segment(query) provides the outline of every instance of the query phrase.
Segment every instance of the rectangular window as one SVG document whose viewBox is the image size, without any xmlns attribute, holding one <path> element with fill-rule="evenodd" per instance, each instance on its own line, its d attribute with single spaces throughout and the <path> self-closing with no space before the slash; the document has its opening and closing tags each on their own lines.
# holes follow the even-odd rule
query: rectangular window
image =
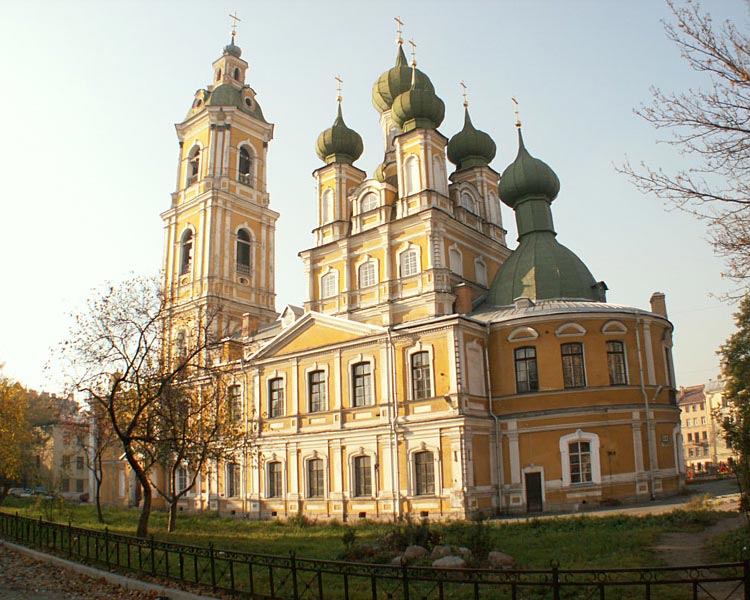
<svg viewBox="0 0 750 600">
<path fill-rule="evenodd" d="M 338 292 L 337 285 L 337 275 L 334 273 L 328 273 L 321 278 L 321 298 L 330 298 L 336 296 Z"/>
<path fill-rule="evenodd" d="M 702 438 L 703 440 L 707 440 L 707 433 L 708 432 L 704 431 L 702 433 Z"/>
<path fill-rule="evenodd" d="M 709 448 L 707 447 L 706 446 L 703 450 L 703 455 L 705 456 L 709 456 Z"/>
<path fill-rule="evenodd" d="M 352 366 L 352 393 L 353 401 L 352 406 L 355 407 L 367 406 L 373 404 L 372 389 L 372 367 L 370 362 L 361 362 Z"/>
<path fill-rule="evenodd" d="M 574 442 L 569 444 L 570 472 L 571 480 L 571 484 L 588 483 L 592 481 L 591 459 L 590 442 L 584 441 Z"/>
<path fill-rule="evenodd" d="M 323 459 L 313 459 L 308 461 L 307 465 L 308 477 L 308 497 L 313 498 L 324 497 L 324 478 Z"/>
<path fill-rule="evenodd" d="M 76 469 L 81 472 L 84 468 L 84 457 L 79 456 L 77 457 L 76 458 Z"/>
<path fill-rule="evenodd" d="M 565 388 L 573 388 L 586 387 L 585 379 L 583 349 L 582 343 L 567 343 L 561 345 L 562 363 Z"/>
<path fill-rule="evenodd" d="M 65 493 L 70 491 L 70 480 L 67 478 L 63 478 L 61 481 L 61 492 Z"/>
<path fill-rule="evenodd" d="M 704 425 L 706 424 L 706 417 L 704 416 L 702 417 L 701 418 L 701 424 Z"/>
<path fill-rule="evenodd" d="M 432 452 L 426 451 L 417 453 L 414 456 L 415 490 L 415 495 L 432 495 L 435 493 L 434 478 L 434 460 Z"/>
<path fill-rule="evenodd" d="M 81 494 L 84 490 L 84 485 L 85 481 L 82 479 L 77 479 L 76 482 L 76 492 Z"/>
<path fill-rule="evenodd" d="M 240 495 L 240 464 L 232 462 L 226 464 L 226 472 L 225 493 L 226 497 L 235 497 Z"/>
<path fill-rule="evenodd" d="M 690 457 L 694 457 L 694 450 L 693 448 L 689 448 L 688 452 L 689 456 Z"/>
<path fill-rule="evenodd" d="M 271 418 L 283 416 L 285 411 L 284 386 L 284 380 L 281 378 L 273 378 L 268 382 L 269 390 L 269 415 Z"/>
<path fill-rule="evenodd" d="M 372 495 L 371 461 L 369 456 L 359 456 L 354 458 L 354 493 L 356 497 L 368 496 Z"/>
<path fill-rule="evenodd" d="M 623 385 L 627 384 L 625 356 L 624 346 L 623 342 L 617 341 L 609 341 L 607 344 L 607 355 L 610 385 Z"/>
<path fill-rule="evenodd" d="M 417 252 L 414 250 L 406 250 L 400 254 L 399 259 L 400 265 L 400 275 L 403 277 L 414 275 L 418 273 L 419 269 Z"/>
<path fill-rule="evenodd" d="M 179 493 L 187 489 L 188 483 L 188 472 L 186 466 L 178 466 L 176 474 L 176 492 Z"/>
<path fill-rule="evenodd" d="M 374 261 L 370 261 L 363 264 L 359 267 L 359 282 L 360 288 L 370 287 L 377 283 L 376 270 L 375 268 L 376 264 Z"/>
<path fill-rule="evenodd" d="M 282 489 L 282 466 L 280 462 L 272 462 L 268 464 L 268 497 L 274 498 L 281 497 L 283 492 Z"/>
<path fill-rule="evenodd" d="M 431 384 L 431 379 L 429 355 L 428 351 L 421 351 L 411 355 L 412 396 L 413 401 L 414 400 L 432 397 Z"/>
<path fill-rule="evenodd" d="M 309 412 L 318 412 L 326 409 L 326 385 L 325 372 L 321 370 L 317 370 L 309 373 L 308 378 Z"/>
<path fill-rule="evenodd" d="M 242 389 L 241 385 L 230 385 L 227 390 L 227 399 L 228 417 L 233 422 L 237 422 L 241 421 L 243 412 L 242 407 Z"/>
<path fill-rule="evenodd" d="M 687 440 L 688 442 L 692 442 L 692 433 L 688 433 L 687 436 Z"/>
<path fill-rule="evenodd" d="M 539 387 L 537 365 L 536 352 L 534 347 L 523 347 L 515 350 L 515 370 L 517 390 L 518 393 L 524 393 L 534 391 L 538 391 Z"/>
<path fill-rule="evenodd" d="M 65 454 L 62 458 L 62 469 L 69 469 L 71 464 L 71 457 Z"/>
<path fill-rule="evenodd" d="M 705 403 L 701 403 L 699 407 L 700 412 L 705 410 Z"/>
</svg>

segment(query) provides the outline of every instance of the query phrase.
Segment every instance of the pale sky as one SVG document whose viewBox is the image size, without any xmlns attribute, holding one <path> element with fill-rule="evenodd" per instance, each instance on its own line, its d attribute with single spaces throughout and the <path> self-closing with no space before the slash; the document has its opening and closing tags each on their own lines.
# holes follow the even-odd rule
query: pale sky
<svg viewBox="0 0 750 600">
<path fill-rule="evenodd" d="M 597 280 L 607 282 L 609 302 L 648 309 L 651 292 L 664 291 L 674 332 L 678 385 L 694 385 L 718 376 L 717 347 L 733 332 L 732 308 L 713 297 L 733 289 L 720 275 L 723 263 L 713 255 L 702 224 L 643 195 L 613 168 L 627 159 L 649 161 L 670 171 L 686 164 L 673 148 L 655 143 L 659 137 L 632 109 L 648 99 L 651 84 L 668 91 L 706 85 L 687 66 L 665 37 L 660 20 L 669 16 L 660 0 L 399 1 L 267 0 L 5 1 L 0 22 L 0 64 L 4 142 L 0 147 L 3 216 L 0 243 L 3 277 L 0 299 L 0 363 L 5 362 L 4 374 L 38 389 L 58 391 L 61 383 L 43 369 L 52 347 L 65 338 L 69 314 L 79 309 L 93 287 L 134 274 L 157 274 L 162 261 L 162 211 L 169 207 L 175 184 L 178 145 L 173 125 L 185 117 L 195 91 L 211 83 L 211 64 L 229 40 L 229 13 L 236 9 L 241 19 L 236 40 L 250 66 L 248 80 L 275 132 L 268 158 L 270 205 L 281 214 L 277 227 L 277 309 L 304 302 L 306 286 L 298 252 L 314 243 L 315 190 L 311 172 L 321 164 L 313 149 L 318 133 L 330 126 L 335 115 L 336 74 L 344 79 L 344 120 L 364 138 L 365 153 L 355 165 L 372 174 L 382 158 L 378 113 L 371 105 L 371 84 L 395 62 L 395 15 L 403 18 L 405 39 L 416 41 L 419 66 L 431 79 L 447 110 L 440 131 L 449 138 L 462 128 L 461 79 L 468 85 L 471 116 L 475 126 L 491 134 L 499 149 L 492 166 L 500 173 L 516 156 L 516 139 L 511 95 L 519 98 L 526 145 L 531 153 L 551 165 L 561 180 L 561 193 L 552 206 L 559 241 L 581 256 Z M 747 31 L 747 5 L 739 0 L 704 2 L 718 20 L 729 17 Z M 517 245 L 513 212 L 502 206 L 510 247 Z"/>
</svg>

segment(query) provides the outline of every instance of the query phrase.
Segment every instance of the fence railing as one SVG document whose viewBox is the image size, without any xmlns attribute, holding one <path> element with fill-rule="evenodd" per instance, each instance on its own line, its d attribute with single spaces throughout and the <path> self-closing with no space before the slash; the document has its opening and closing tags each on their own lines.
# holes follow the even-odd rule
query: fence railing
<svg viewBox="0 0 750 600">
<path fill-rule="evenodd" d="M 584 569 L 566 570 L 553 563 L 551 570 L 442 569 L 416 566 L 367 564 L 303 559 L 291 554 L 287 556 L 256 554 L 217 549 L 213 546 L 193 546 L 140 538 L 98 530 L 92 530 L 0 512 L 0 537 L 78 561 L 208 588 L 214 591 L 228 591 L 245 598 L 271 600 L 427 600 L 472 599 L 512 600 L 611 599 L 712 598 L 716 600 L 750 599 L 750 561 L 696 566 L 595 570 Z"/>
</svg>

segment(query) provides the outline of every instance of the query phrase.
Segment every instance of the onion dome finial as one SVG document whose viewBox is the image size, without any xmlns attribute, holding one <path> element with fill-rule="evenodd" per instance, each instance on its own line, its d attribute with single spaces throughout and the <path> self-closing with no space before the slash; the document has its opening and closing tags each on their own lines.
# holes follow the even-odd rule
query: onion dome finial
<svg viewBox="0 0 750 600">
<path fill-rule="evenodd" d="M 340 163 L 351 164 L 359 158 L 363 151 L 363 142 L 361 136 L 355 131 L 347 126 L 344 122 L 341 105 L 342 100 L 341 93 L 341 79 L 337 76 L 338 88 L 338 94 L 337 98 L 338 106 L 337 116 L 332 126 L 321 133 L 318 138 L 316 144 L 317 156 L 327 164 Z"/>
</svg>

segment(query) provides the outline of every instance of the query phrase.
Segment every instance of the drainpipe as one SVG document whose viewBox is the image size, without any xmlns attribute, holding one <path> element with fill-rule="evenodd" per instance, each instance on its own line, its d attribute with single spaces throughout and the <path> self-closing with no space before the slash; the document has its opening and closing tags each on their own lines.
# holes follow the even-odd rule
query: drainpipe
<svg viewBox="0 0 750 600">
<path fill-rule="evenodd" d="M 649 458 L 649 468 L 650 494 L 651 500 L 655 500 L 654 481 L 655 483 L 654 472 L 654 458 L 655 446 L 651 424 L 649 400 L 648 395 L 645 388 L 639 329 L 640 319 L 640 311 L 636 311 L 636 338 L 641 392 L 644 399 L 646 417 L 647 433 L 647 439 Z M 657 390 L 657 395 L 661 388 L 661 385 Z"/>
<path fill-rule="evenodd" d="M 504 476 L 502 458 L 502 444 L 499 417 L 493 412 L 492 393 L 492 388 L 489 363 L 489 354 L 490 324 L 489 320 L 486 324 L 486 339 L 484 351 L 485 369 L 487 375 L 488 403 L 489 411 L 495 423 L 496 441 L 497 468 L 498 482 L 498 509 L 502 513 L 503 505 L 503 482 Z"/>
<path fill-rule="evenodd" d="M 395 365 L 395 351 L 393 346 L 392 329 L 390 326 L 386 330 L 388 342 L 388 347 L 387 358 L 389 363 L 388 368 L 388 391 L 390 395 L 389 411 L 391 412 L 390 425 L 391 449 L 391 464 L 392 474 L 395 474 L 395 482 L 392 487 L 393 505 L 393 512 L 394 518 L 401 518 L 402 514 L 400 487 L 400 468 L 398 456 L 398 435 L 397 431 L 398 409 L 397 395 L 395 391 L 395 382 L 396 378 Z"/>
</svg>

